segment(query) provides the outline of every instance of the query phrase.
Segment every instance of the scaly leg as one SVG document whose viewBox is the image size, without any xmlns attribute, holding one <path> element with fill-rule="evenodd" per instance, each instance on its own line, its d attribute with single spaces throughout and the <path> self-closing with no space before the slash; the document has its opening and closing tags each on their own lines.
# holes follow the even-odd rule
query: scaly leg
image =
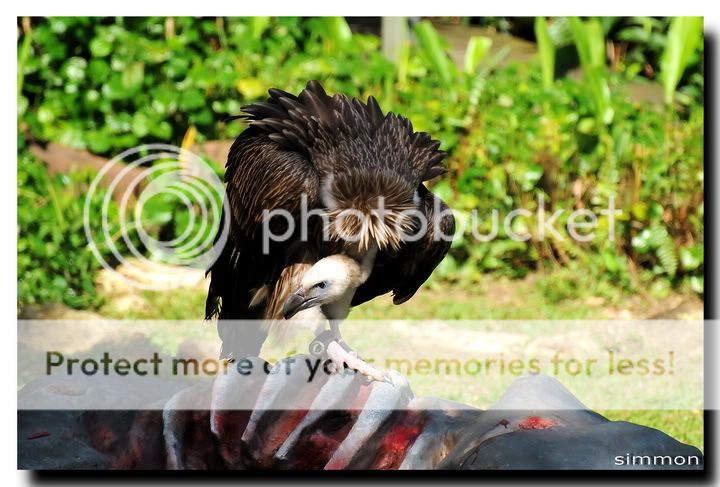
<svg viewBox="0 0 720 487">
<path fill-rule="evenodd" d="M 357 353 L 348 346 L 343 340 L 339 330 L 339 321 L 335 320 L 330 320 L 330 331 L 325 331 L 316 337 L 316 339 L 311 345 L 311 352 L 315 355 L 322 351 L 331 361 L 331 369 L 333 373 L 340 373 L 346 366 L 357 371 L 372 380 L 388 382 L 393 383 L 388 373 L 375 367 L 358 357 Z M 315 345 L 321 343 L 325 346 Z"/>
</svg>

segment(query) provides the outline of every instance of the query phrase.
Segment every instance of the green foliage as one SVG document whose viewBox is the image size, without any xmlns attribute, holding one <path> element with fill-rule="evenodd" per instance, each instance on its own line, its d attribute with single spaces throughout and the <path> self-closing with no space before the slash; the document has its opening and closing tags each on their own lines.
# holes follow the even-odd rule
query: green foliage
<svg viewBox="0 0 720 487">
<path fill-rule="evenodd" d="M 547 22 L 544 17 L 536 17 L 534 29 L 537 42 L 543 78 L 543 83 L 546 89 L 550 88 L 554 82 L 555 62 L 556 52 L 552 41 Z"/>
<path fill-rule="evenodd" d="M 45 168 L 30 156 L 22 155 L 18 162 L 18 301 L 23 304 L 62 302 L 73 307 L 90 307 L 99 305 L 100 299 L 96 292 L 94 278 L 101 265 L 89 251 L 83 225 L 84 197 L 94 175 L 86 173 L 76 173 L 51 177 Z M 94 232 L 102 232 L 102 221 L 99 217 L 104 193 L 98 191 L 90 203 L 91 222 Z M 110 234 L 115 234 L 119 228 L 117 222 L 117 208 L 111 203 L 108 217 Z M 101 247 L 100 252 L 110 259 L 109 250 Z M 116 242 L 122 248 L 122 242 Z"/>
<path fill-rule="evenodd" d="M 440 36 L 429 21 L 425 20 L 418 23 L 415 27 L 415 31 L 422 53 L 426 58 L 433 71 L 439 76 L 446 88 L 450 89 L 454 89 L 454 84 L 456 77 L 456 68 L 447 54 L 446 50 L 447 44 Z"/>
<path fill-rule="evenodd" d="M 676 100 L 683 109 L 693 103 L 702 104 L 704 83 L 703 62 L 702 19 L 697 17 L 660 18 L 656 17 L 602 17 L 585 21 L 561 17 L 546 21 L 536 18 L 535 37 L 541 56 L 546 47 L 548 37 L 556 49 L 574 47 L 580 57 L 588 55 L 588 37 L 594 38 L 595 49 L 591 48 L 598 61 L 604 62 L 607 56 L 610 71 L 621 73 L 627 80 L 639 80 L 640 76 L 651 80 L 658 79 L 662 82 L 667 105 Z M 566 60 L 572 65 L 572 56 Z M 545 22 L 548 29 L 542 27 Z M 602 36 L 605 42 L 599 42 Z"/>
<path fill-rule="evenodd" d="M 697 47 L 702 41 L 703 17 L 675 17 L 671 22 L 667 37 L 667 45 L 660 60 L 661 74 L 665 97 L 666 104 L 672 103 L 676 89 L 684 72 L 695 56 Z"/>
<path fill-rule="evenodd" d="M 309 77 L 324 79 L 333 74 L 342 89 L 355 73 L 368 69 L 372 86 L 380 81 L 372 75 L 392 68 L 377 50 L 378 40 L 367 36 L 353 36 L 353 43 L 348 43 L 349 30 L 343 19 L 234 18 L 230 19 L 158 18 L 52 18 L 38 21 L 20 40 L 20 55 L 24 45 L 30 51 L 18 74 L 24 80 L 20 104 L 24 133 L 37 140 L 52 140 L 103 155 L 112 155 L 140 143 L 164 141 L 177 143 L 190 125 L 197 126 L 200 140 L 233 137 L 243 128 L 237 123 L 221 123 L 222 119 L 239 113 L 242 104 L 264 97 L 268 87 L 282 82 L 289 90 L 298 90 Z M 373 53 L 366 64 L 366 52 Z"/>
<path fill-rule="evenodd" d="M 614 114 L 611 104 L 605 56 L 605 39 L 601 24 L 596 18 L 584 21 L 572 16 L 569 20 L 583 72 L 583 76 L 588 86 L 588 90 L 592 96 L 595 114 L 600 124 L 611 124 Z"/>
<path fill-rule="evenodd" d="M 437 184 L 434 189 L 450 200 L 460 219 L 470 218 L 470 210 L 480 208 L 482 233 L 489 233 L 491 208 L 500 209 L 500 221 L 512 208 L 523 207 L 534 212 L 523 224 L 532 234 L 538 226 L 537 201 L 541 194 L 550 205 L 545 213 L 565 208 L 555 225 L 566 240 L 560 240 L 547 233 L 544 242 L 534 236 L 528 242 L 513 242 L 501 230 L 493 241 L 480 244 L 469 234 L 459 236 L 451 251 L 456 263 L 464 263 L 462 270 L 447 273 L 461 279 L 489 271 L 518 277 L 533 269 L 575 263 L 606 277 L 603 281 L 606 287 L 613 285 L 628 289 L 638 289 L 641 282 L 661 278 L 677 284 L 687 281 L 692 289 L 701 289 L 702 264 L 679 266 L 678 258 L 687 248 L 702 249 L 703 231 L 702 183 L 703 173 L 703 109 L 697 107 L 687 121 L 667 120 L 667 115 L 619 96 L 614 102 L 615 118 L 602 139 L 582 126 L 594 110 L 594 105 L 583 85 L 568 79 L 559 79 L 551 90 L 544 90 L 541 75 L 530 67 L 518 67 L 496 72 L 487 79 L 479 104 L 484 110 L 472 124 L 464 146 L 454 152 L 450 162 L 451 178 Z M 571 241 L 563 230 L 569 211 L 579 208 L 592 209 L 597 214 L 608 206 L 610 197 L 615 198 L 615 206 L 623 211 L 615 223 L 615 241 L 609 241 L 608 218 L 599 218 L 595 241 L 586 243 Z M 647 233 L 653 235 L 647 246 L 637 246 Z M 651 273 L 633 276 L 632 270 L 636 266 Z"/>
<path fill-rule="evenodd" d="M 641 254 L 645 254 L 654 253 L 657 257 L 658 261 L 658 265 L 655 269 L 657 273 L 665 273 L 670 276 L 674 276 L 678 267 L 678 262 L 673 241 L 665 226 L 659 225 L 655 225 L 644 230 L 632 239 L 632 247 Z"/>
<path fill-rule="evenodd" d="M 467 74 L 472 74 L 476 72 L 480 63 L 487 55 L 492 45 L 492 39 L 480 36 L 474 36 L 469 39 L 465 53 L 464 62 L 464 69 Z"/>
<path fill-rule="evenodd" d="M 55 18 L 38 20 L 18 38 L 19 124 L 22 138 L 55 141 L 107 156 L 141 143 L 162 141 L 179 145 L 191 126 L 197 129 L 197 140 L 233 138 L 244 128 L 240 121 L 224 122 L 225 117 L 239 114 L 243 104 L 264 98 L 270 86 L 297 93 L 309 79 L 320 79 L 329 91 L 364 97 L 376 95 L 384 109 L 399 112 L 411 119 L 414 127 L 439 139 L 448 155 L 449 176 L 430 185 L 455 210 L 458 221 L 468 221 L 478 209 L 481 234 L 490 233 L 492 208 L 500 213 L 500 232 L 491 242 L 480 242 L 469 232 L 456 235 L 451 252 L 432 278 L 474 283 L 486 272 L 518 278 L 536 270 L 591 268 L 602 285 L 641 290 L 649 282 L 662 282 L 703 292 L 703 105 L 691 104 L 681 113 L 662 113 L 650 106 L 631 101 L 625 90 L 631 64 L 640 62 L 629 54 L 625 69 L 608 69 L 605 57 L 606 40 L 647 32 L 647 55 L 661 56 L 656 43 L 670 22 L 650 23 L 646 30 L 637 19 L 539 19 L 535 25 L 541 53 L 538 63 L 498 67 L 509 51 L 491 52 L 489 39 L 475 37 L 468 42 L 462 69 L 457 68 L 447 53 L 448 45 L 427 20 L 415 25 L 416 45 L 403 46 L 395 64 L 381 56 L 379 38 L 350 32 L 343 18 Z M 609 240 L 609 219 L 599 218 L 595 241 L 584 243 L 547 235 L 543 241 L 537 237 L 538 197 L 545 197 L 547 214 L 564 209 L 555 226 L 562 230 L 572 209 L 604 210 L 613 196 L 623 213 L 615 224 L 615 240 Z M 583 68 L 583 79 L 552 78 L 555 48 L 575 42 Z M 515 219 L 514 230 L 530 232 L 529 241 L 513 242 L 502 228 L 502 218 L 514 208 L 528 208 L 534 216 Z M 37 279 L 20 293 L 20 301 L 55 299 L 32 294 L 52 284 Z M 19 211 L 20 231 L 30 237 L 41 214 Z M 49 192 L 37 191 L 18 202 L 22 208 L 37 208 Z M 89 275 L 97 267 L 83 245 L 62 247 L 90 257 L 84 265 Z M 168 204 L 153 215 L 158 233 L 168 222 Z M 59 226 L 64 214 L 50 208 L 41 212 L 45 220 Z M 38 164 L 21 151 L 21 168 Z M 71 283 L 72 289 L 85 289 L 85 276 Z M 694 70 L 677 68 L 682 80 L 692 76 Z M 31 256 L 23 270 L 40 269 Z M 20 186 L 41 184 L 21 178 Z M 553 291 L 560 300 L 569 289 Z M 636 53 L 639 41 L 633 40 L 630 53 Z M 685 66 L 699 61 L 694 54 Z M 64 218 L 73 225 L 78 218 Z"/>
</svg>

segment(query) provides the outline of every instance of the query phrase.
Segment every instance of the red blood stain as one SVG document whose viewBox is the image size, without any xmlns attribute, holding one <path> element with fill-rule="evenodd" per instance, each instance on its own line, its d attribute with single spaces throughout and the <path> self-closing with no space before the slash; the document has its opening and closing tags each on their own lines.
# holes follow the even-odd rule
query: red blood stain
<svg viewBox="0 0 720 487">
<path fill-rule="evenodd" d="M 557 422 L 553 420 L 536 416 L 528 416 L 518 424 L 519 429 L 528 430 L 545 429 L 550 428 L 557 425 Z"/>
<path fill-rule="evenodd" d="M 309 437 L 302 450 L 307 457 L 307 452 L 313 451 L 314 460 L 307 458 L 304 463 L 300 462 L 302 468 L 321 469 L 326 466 L 350 431 L 357 415 L 352 416 L 348 422 L 340 429 L 332 433 L 316 432 Z"/>
<path fill-rule="evenodd" d="M 402 420 L 385 435 L 379 447 L 379 453 L 375 462 L 371 468 L 381 470 L 395 470 L 399 468 L 405 456 L 407 450 L 422 432 L 424 420 L 421 414 L 412 411 L 408 411 Z"/>
<path fill-rule="evenodd" d="M 39 431 L 41 432 L 36 432 L 27 437 L 28 440 L 32 440 L 49 436 L 51 435 L 51 433 L 46 431 Z"/>
<path fill-rule="evenodd" d="M 241 438 L 249 421 L 251 415 L 251 411 L 241 410 L 237 411 L 231 410 L 220 410 L 214 411 L 212 427 L 216 435 L 220 440 L 220 449 L 222 457 L 230 464 L 234 464 L 238 462 L 240 458 L 242 450 L 241 443 L 235 439 Z"/>
<path fill-rule="evenodd" d="M 313 428 L 320 428 L 310 432 L 295 445 L 293 457 L 290 464 L 292 469 L 319 469 L 328 468 L 329 462 L 349 433 L 357 419 L 358 415 L 355 411 L 346 411 L 346 415 L 339 416 L 333 420 L 336 424 L 334 428 L 327 430 L 321 429 L 328 424 L 315 424 Z M 339 460 L 342 462 L 346 462 L 350 460 L 349 458 Z M 336 457 L 335 462 L 339 461 Z"/>
<path fill-rule="evenodd" d="M 102 452 L 105 453 L 109 452 L 112 446 L 116 439 L 116 436 L 112 429 L 106 425 L 100 425 L 97 430 L 93 432 L 91 439 L 91 443 L 93 447 Z"/>
<path fill-rule="evenodd" d="M 237 438 L 241 437 L 249 421 L 251 415 L 251 411 L 243 410 L 215 410 L 212 418 L 213 422 L 212 427 L 220 438 Z"/>
<path fill-rule="evenodd" d="M 270 415 L 275 418 L 273 422 L 268 424 L 265 419 L 258 432 L 247 439 L 248 447 L 252 453 L 258 468 L 272 468 L 275 461 L 274 456 L 276 452 L 294 429 L 298 426 L 308 411 L 307 409 L 299 409 L 295 410 L 284 410 L 277 415 Z"/>
<path fill-rule="evenodd" d="M 311 434 L 304 446 L 308 449 L 306 451 L 312 451 L 314 456 L 327 456 L 333 453 L 339 445 L 341 439 L 340 439 L 333 435 L 328 435 L 322 432 L 316 432 Z M 308 464 L 319 463 L 323 462 L 313 462 L 308 459 Z"/>
</svg>

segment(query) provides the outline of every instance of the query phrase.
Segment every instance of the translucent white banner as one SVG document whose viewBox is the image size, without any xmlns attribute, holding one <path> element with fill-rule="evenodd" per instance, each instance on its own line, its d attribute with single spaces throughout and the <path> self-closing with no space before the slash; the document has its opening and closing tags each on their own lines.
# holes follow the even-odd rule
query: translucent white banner
<svg viewBox="0 0 720 487">
<path fill-rule="evenodd" d="M 18 321 L 18 409 L 49 409 L 195 409 L 363 409 L 371 400 L 378 409 L 437 408 L 439 403 L 461 409 L 500 407 L 534 410 L 567 409 L 617 410 L 699 410 L 713 407 L 703 402 L 703 328 L 707 323 L 700 321 L 610 321 L 588 320 L 566 321 L 462 321 L 440 320 L 346 321 L 340 326 L 346 342 L 367 362 L 389 374 L 390 382 L 373 382 L 347 369 L 343 374 L 333 374 L 324 358 L 311 355 L 307 348 L 314 335 L 302 329 L 295 339 L 279 344 L 267 343 L 258 357 L 237 357 L 231 362 L 219 359 L 220 343 L 214 323 L 199 321 L 114 321 L 24 320 Z M 245 331 L 256 330 L 261 322 L 224 322 L 238 333 L 240 342 Z M 525 391 L 520 386 L 528 376 L 541 378 Z"/>
</svg>

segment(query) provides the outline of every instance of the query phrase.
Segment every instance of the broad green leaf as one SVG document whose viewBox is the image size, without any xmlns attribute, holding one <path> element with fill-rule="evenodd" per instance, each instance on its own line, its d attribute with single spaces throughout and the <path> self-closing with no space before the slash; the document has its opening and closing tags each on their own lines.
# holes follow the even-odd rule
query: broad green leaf
<svg viewBox="0 0 720 487">
<path fill-rule="evenodd" d="M 257 16 L 249 17 L 249 31 L 250 35 L 253 40 L 258 40 L 262 35 L 265 31 L 270 23 L 270 17 Z"/>
<path fill-rule="evenodd" d="M 122 76 L 122 83 L 124 88 L 129 91 L 134 91 L 140 88 L 143 82 L 144 76 L 144 63 L 140 62 L 135 62 L 127 65 L 123 71 Z"/>
<path fill-rule="evenodd" d="M 423 53 L 430 63 L 432 68 L 438 75 L 444 84 L 446 88 L 452 88 L 454 79 L 454 67 L 450 59 L 442 46 L 440 36 L 429 21 L 423 20 L 415 26 L 415 33 Z"/>
<path fill-rule="evenodd" d="M 543 79 L 543 85 L 547 89 L 552 87 L 554 80 L 555 62 L 556 52 L 549 31 L 547 22 L 544 17 L 536 17 L 534 27 L 537 43 Z"/>
<path fill-rule="evenodd" d="M 674 17 L 672 21 L 668 32 L 666 46 L 660 61 L 660 76 L 663 86 L 665 103 L 669 105 L 673 102 L 675 91 L 696 50 L 702 44 L 703 22 L 702 17 Z"/>
<path fill-rule="evenodd" d="M 343 17 L 324 17 L 325 32 L 322 34 L 332 51 L 348 43 L 352 38 L 352 33 L 349 26 Z"/>
<path fill-rule="evenodd" d="M 702 276 L 691 276 L 690 279 L 690 285 L 693 290 L 694 291 L 699 294 L 704 294 L 704 277 Z"/>
<path fill-rule="evenodd" d="M 105 57 L 109 55 L 112 51 L 113 46 L 111 41 L 106 38 L 98 36 L 92 39 L 89 46 L 91 54 L 95 57 Z"/>
<path fill-rule="evenodd" d="M 601 24 L 595 19 L 583 21 L 576 17 L 568 18 L 570 24 L 583 71 L 583 77 L 593 97 L 596 118 L 603 124 L 607 125 L 611 123 L 614 117 L 614 110 L 611 104 L 610 90 L 607 81 L 608 75 L 605 63 L 605 40 Z"/>
<path fill-rule="evenodd" d="M 476 71 L 480 63 L 486 56 L 492 44 L 492 39 L 487 37 L 478 36 L 474 36 L 469 39 L 465 52 L 464 63 L 464 69 L 467 74 L 471 74 Z"/>
<path fill-rule="evenodd" d="M 63 68 L 64 75 L 69 79 L 75 81 L 81 81 L 85 78 L 85 74 L 87 66 L 87 61 L 83 58 L 78 57 L 75 57 L 68 59 Z"/>
<path fill-rule="evenodd" d="M 704 249 L 702 245 L 698 245 L 693 247 L 687 248 L 682 248 L 680 251 L 680 258 L 683 269 L 687 271 L 691 271 L 696 269 L 703 264 L 704 256 Z"/>
</svg>

